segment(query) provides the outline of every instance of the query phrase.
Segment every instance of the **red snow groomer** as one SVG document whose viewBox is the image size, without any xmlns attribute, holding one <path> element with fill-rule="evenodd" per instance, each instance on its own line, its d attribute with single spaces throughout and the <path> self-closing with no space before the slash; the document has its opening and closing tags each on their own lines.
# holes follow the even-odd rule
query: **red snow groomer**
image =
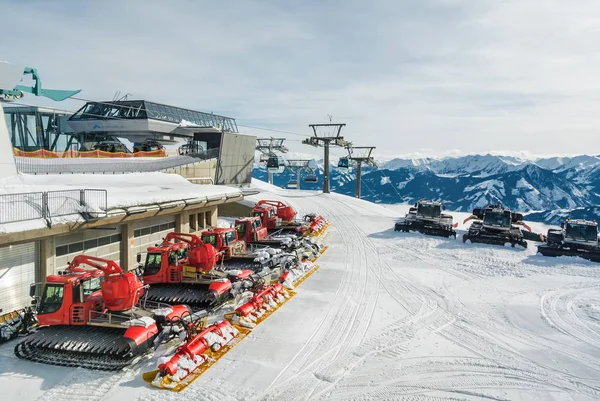
<svg viewBox="0 0 600 401">
<path fill-rule="evenodd" d="M 292 206 L 285 204 L 284 202 L 272 200 L 260 200 L 253 209 L 252 215 L 260 218 L 263 226 L 268 228 L 269 233 L 280 232 L 292 232 L 298 235 L 309 235 L 313 236 L 322 234 L 326 228 L 331 224 L 322 217 L 315 214 L 308 214 L 304 216 L 302 220 L 294 219 L 297 213 Z"/>
<path fill-rule="evenodd" d="M 148 248 L 145 264 L 143 266 L 143 275 L 144 283 L 150 286 L 147 296 L 149 300 L 171 304 L 183 303 L 195 310 L 216 308 L 239 295 L 253 284 L 249 281 L 253 271 L 245 269 L 234 269 L 216 270 L 217 262 L 223 258 L 223 250 L 203 241 L 199 236 L 193 234 L 172 232 L 168 234 L 160 245 Z"/>
<path fill-rule="evenodd" d="M 14 351 L 17 357 L 47 364 L 103 370 L 117 370 L 129 365 L 152 347 L 155 341 L 168 339 L 170 333 L 174 334 L 180 329 L 183 322 L 192 320 L 191 310 L 183 305 L 170 306 L 153 304 L 151 310 L 142 297 L 144 289 L 140 279 L 132 272 L 125 272 L 113 261 L 80 254 L 74 258 L 65 271 L 47 277 L 42 286 L 41 297 L 34 296 L 37 285 L 32 285 L 32 295 L 37 300 L 36 307 L 39 329 L 16 345 Z"/>
</svg>

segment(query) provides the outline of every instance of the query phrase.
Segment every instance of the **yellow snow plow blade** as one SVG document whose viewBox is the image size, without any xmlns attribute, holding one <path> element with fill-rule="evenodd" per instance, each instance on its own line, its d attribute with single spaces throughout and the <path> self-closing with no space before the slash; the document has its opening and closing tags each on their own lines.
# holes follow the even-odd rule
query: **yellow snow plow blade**
<svg viewBox="0 0 600 401">
<path fill-rule="evenodd" d="M 207 358 L 206 362 L 198 366 L 188 375 L 183 379 L 178 381 L 167 375 L 161 378 L 159 377 L 160 371 L 157 369 L 149 372 L 143 373 L 142 377 L 144 381 L 148 383 L 153 387 L 163 390 L 168 390 L 176 392 L 181 392 L 215 364 L 236 345 L 252 331 L 248 328 L 235 326 L 239 333 L 236 337 L 216 352 L 209 348 L 204 354 Z"/>
<path fill-rule="evenodd" d="M 20 313 L 18 313 L 24 311 L 22 310 L 23 309 L 15 311 L 6 313 L 2 315 L 0 315 L 0 324 L 4 323 L 8 323 L 19 317 L 20 317 Z"/>
<path fill-rule="evenodd" d="M 310 261 L 314 263 L 328 248 L 328 246 L 324 246 L 319 252 L 319 254 L 314 256 Z"/>
<path fill-rule="evenodd" d="M 300 284 L 301 284 L 310 276 L 319 269 L 320 266 L 319 265 L 315 265 L 313 268 L 308 271 L 300 278 L 295 282 L 293 284 L 296 289 Z"/>
</svg>

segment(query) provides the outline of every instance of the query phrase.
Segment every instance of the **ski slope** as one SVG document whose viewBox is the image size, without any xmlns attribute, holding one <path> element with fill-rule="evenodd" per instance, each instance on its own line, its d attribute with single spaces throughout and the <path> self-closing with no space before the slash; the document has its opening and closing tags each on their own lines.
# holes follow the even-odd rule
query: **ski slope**
<svg viewBox="0 0 600 401">
<path fill-rule="evenodd" d="M 533 244 L 527 249 L 463 243 L 460 237 L 456 240 L 393 232 L 393 223 L 407 206 L 380 206 L 341 195 L 281 190 L 262 183 L 256 183 L 264 192 L 246 199 L 284 199 L 303 213 L 318 212 L 333 222 L 325 241 L 331 246 L 319 260 L 320 269 L 299 287 L 299 293 L 181 394 L 151 389 L 141 379 L 141 373 L 155 368 L 156 356 L 125 372 L 103 373 L 34 364 L 16 359 L 11 350 L 15 342 L 0 347 L 0 383 L 5 399 L 62 401 L 75 400 L 386 400 L 600 400 L 600 265 L 576 258 L 546 258 L 536 255 Z M 466 214 L 455 214 L 461 224 Z"/>
</svg>

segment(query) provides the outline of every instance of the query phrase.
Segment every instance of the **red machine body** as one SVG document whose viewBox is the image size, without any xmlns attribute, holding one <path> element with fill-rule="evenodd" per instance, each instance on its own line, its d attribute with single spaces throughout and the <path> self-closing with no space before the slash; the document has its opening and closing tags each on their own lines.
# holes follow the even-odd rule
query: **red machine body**
<svg viewBox="0 0 600 401">
<path fill-rule="evenodd" d="M 146 284 L 169 283 L 182 283 L 182 276 L 183 266 L 192 266 L 196 267 L 198 273 L 210 271 L 215 267 L 217 260 L 217 250 L 212 245 L 204 243 L 199 236 L 193 234 L 172 232 L 167 235 L 159 246 L 155 247 L 149 247 L 146 264 L 144 271 L 144 281 Z"/>
<path fill-rule="evenodd" d="M 283 293 L 283 286 L 279 283 L 275 283 L 275 284 L 268 286 L 254 294 L 254 296 L 248 300 L 248 302 L 242 305 L 236 309 L 236 313 L 240 316 L 245 317 L 260 310 L 263 306 L 266 303 Z"/>
<path fill-rule="evenodd" d="M 266 226 L 263 226 L 261 219 L 257 216 L 234 220 L 234 226 L 236 231 L 239 239 L 243 240 L 247 243 L 253 242 L 260 241 L 267 239 L 269 235 Z"/>
<path fill-rule="evenodd" d="M 256 206 L 269 205 L 274 207 L 276 216 L 285 222 L 290 222 L 293 220 L 297 213 L 290 204 L 289 206 L 283 202 L 279 201 L 269 200 L 260 200 Z"/>
<path fill-rule="evenodd" d="M 209 244 L 216 248 L 217 254 L 217 262 L 230 259 L 234 256 L 246 254 L 246 243 L 238 237 L 236 229 L 232 228 L 213 228 L 202 232 L 202 241 L 207 244 Z"/>
<path fill-rule="evenodd" d="M 136 305 L 144 291 L 143 285 L 137 276 L 132 272 L 124 272 L 120 266 L 113 261 L 85 255 L 77 255 L 67 267 L 65 274 L 48 276 L 37 315 L 40 325 L 85 325 L 94 314 L 89 312 L 120 311 L 128 310 Z M 80 266 L 90 267 L 95 270 L 86 269 Z"/>
<path fill-rule="evenodd" d="M 196 356 L 200 356 L 204 353 L 211 347 L 206 337 L 210 332 L 218 335 L 221 337 L 227 337 L 223 330 L 232 328 L 231 324 L 228 321 L 224 320 L 219 323 L 210 326 L 200 332 L 183 345 L 179 347 L 170 360 L 159 365 L 158 368 L 163 376 L 168 374 L 172 376 L 176 374 L 178 369 L 179 361 L 182 357 L 187 356 L 192 360 L 194 360 Z"/>
</svg>

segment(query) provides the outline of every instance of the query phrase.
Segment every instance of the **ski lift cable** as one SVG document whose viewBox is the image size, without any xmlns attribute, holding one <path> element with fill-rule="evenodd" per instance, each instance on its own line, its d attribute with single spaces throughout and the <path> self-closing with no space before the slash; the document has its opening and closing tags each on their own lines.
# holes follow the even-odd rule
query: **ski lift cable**
<svg viewBox="0 0 600 401">
<path fill-rule="evenodd" d="M 396 187 L 392 182 L 390 178 L 383 173 L 382 169 L 377 168 L 377 170 L 381 172 L 382 177 L 386 179 L 387 183 L 389 183 L 393 188 L 397 195 L 398 195 L 399 199 L 401 199 L 401 195 L 399 191 Z"/>
</svg>

